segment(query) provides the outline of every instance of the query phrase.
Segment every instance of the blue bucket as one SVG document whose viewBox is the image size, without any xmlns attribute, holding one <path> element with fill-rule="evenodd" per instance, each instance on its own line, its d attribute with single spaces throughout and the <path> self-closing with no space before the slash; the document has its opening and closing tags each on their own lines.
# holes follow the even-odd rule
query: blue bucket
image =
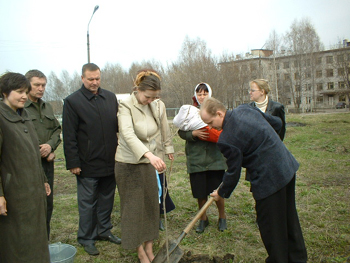
<svg viewBox="0 0 350 263">
<path fill-rule="evenodd" d="M 60 242 L 52 244 L 49 245 L 50 261 L 52 263 L 73 263 L 77 250 L 74 246 L 68 244 L 64 244 Z"/>
</svg>

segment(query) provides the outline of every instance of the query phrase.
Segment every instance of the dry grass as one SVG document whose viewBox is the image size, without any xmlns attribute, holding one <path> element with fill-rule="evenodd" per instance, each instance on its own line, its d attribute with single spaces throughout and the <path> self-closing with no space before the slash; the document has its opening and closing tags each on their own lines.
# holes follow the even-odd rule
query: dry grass
<svg viewBox="0 0 350 263">
<path fill-rule="evenodd" d="M 350 112 L 340 114 L 294 115 L 287 115 L 287 122 L 293 122 L 305 124 L 306 126 L 288 127 L 285 144 L 300 162 L 300 167 L 297 177 L 297 185 L 296 192 L 299 215 L 309 255 L 309 262 L 350 262 L 350 172 Z M 217 213 L 214 205 L 209 208 L 208 212 L 210 225 L 203 234 L 197 235 L 193 229 L 179 245 L 183 250 L 190 251 L 194 254 L 208 254 L 212 256 L 222 256 L 229 252 L 235 255 L 235 262 L 263 262 L 266 257 L 266 252 L 260 238 L 255 222 L 254 201 L 249 190 L 249 184 L 242 179 L 230 199 L 226 200 L 226 206 L 228 218 L 228 231 L 221 233 L 216 229 Z M 78 249 L 75 262 L 137 262 L 136 252 L 123 250 L 120 246 L 101 241 L 96 242 L 96 246 L 100 251 L 100 255 L 95 257 L 87 255 L 76 240 L 76 236 L 78 225 L 78 215 L 76 197 L 76 179 L 64 169 L 64 161 L 56 162 L 55 193 L 55 205 L 52 223 L 51 243 L 59 242 L 71 244 Z M 171 239 L 176 238 L 197 213 L 197 201 L 192 198 L 188 176 L 186 172 L 186 163 L 184 151 L 184 141 L 175 135 L 173 140 L 176 148 L 176 158 L 170 174 L 169 183 L 170 194 L 176 205 L 176 209 L 167 215 L 167 232 L 160 232 L 160 238 L 155 241 L 155 253 L 162 246 L 167 236 Z M 113 233 L 119 236 L 120 228 L 119 197 L 116 192 L 115 203 L 115 208 L 112 215 L 112 221 L 114 226 Z M 64 159 L 61 146 L 58 151 L 58 158 Z"/>
</svg>

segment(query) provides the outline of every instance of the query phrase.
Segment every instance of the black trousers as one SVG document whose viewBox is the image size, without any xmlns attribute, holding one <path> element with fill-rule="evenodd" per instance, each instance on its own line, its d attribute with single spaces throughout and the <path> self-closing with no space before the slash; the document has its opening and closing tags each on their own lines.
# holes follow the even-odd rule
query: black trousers
<svg viewBox="0 0 350 263">
<path fill-rule="evenodd" d="M 50 223 L 53 211 L 53 201 L 54 173 L 54 162 L 49 162 L 44 158 L 42 158 L 42 166 L 45 174 L 48 180 L 51 190 L 51 194 L 48 196 L 47 197 L 47 210 L 46 223 L 47 227 L 48 241 L 50 238 Z"/>
<path fill-rule="evenodd" d="M 267 263 L 301 263 L 307 261 L 307 254 L 296 208 L 295 199 L 295 175 L 290 183 L 280 190 L 267 198 L 260 200 L 256 200 L 257 221 L 262 239 L 268 254 Z"/>
<path fill-rule="evenodd" d="M 100 237 L 106 237 L 111 235 L 112 224 L 110 220 L 114 202 L 114 198 L 116 185 L 114 174 L 106 177 L 96 177 L 90 178 L 88 177 L 76 176 L 77 180 L 77 192 L 78 200 L 79 218 L 78 241 L 80 244 L 85 245 L 93 244 Z"/>
</svg>

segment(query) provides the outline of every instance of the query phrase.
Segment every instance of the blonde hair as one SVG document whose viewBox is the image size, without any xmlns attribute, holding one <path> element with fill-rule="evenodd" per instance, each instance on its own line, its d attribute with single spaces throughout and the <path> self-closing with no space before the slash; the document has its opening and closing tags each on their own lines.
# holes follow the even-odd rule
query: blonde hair
<svg viewBox="0 0 350 263">
<path fill-rule="evenodd" d="M 264 90 L 266 95 L 267 94 L 269 93 L 271 89 L 269 85 L 268 80 L 264 79 L 256 79 L 249 82 L 250 87 L 252 83 L 255 83 L 258 87 L 260 90 Z"/>
<path fill-rule="evenodd" d="M 207 97 L 202 104 L 200 110 L 201 111 L 205 110 L 208 114 L 212 116 L 216 116 L 218 110 L 225 112 L 227 111 L 226 107 L 223 104 L 223 103 L 213 97 Z"/>
<path fill-rule="evenodd" d="M 155 70 L 151 69 L 144 69 L 139 71 L 138 72 L 136 78 L 134 81 L 134 84 L 136 88 L 142 91 L 149 90 L 160 90 L 161 88 L 160 84 L 161 78 L 157 72 Z"/>
</svg>

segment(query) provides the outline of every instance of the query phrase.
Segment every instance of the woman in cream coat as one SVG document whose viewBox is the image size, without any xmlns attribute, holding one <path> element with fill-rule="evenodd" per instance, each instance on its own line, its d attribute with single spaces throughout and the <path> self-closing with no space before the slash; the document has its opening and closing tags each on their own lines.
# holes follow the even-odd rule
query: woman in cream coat
<svg viewBox="0 0 350 263">
<path fill-rule="evenodd" d="M 171 136 L 164 103 L 158 99 L 160 94 L 160 78 L 158 74 L 152 70 L 143 70 L 136 76 L 135 85 L 136 90 L 126 99 L 120 102 L 118 114 L 119 130 L 119 143 L 116 154 L 115 176 L 120 197 L 121 213 L 121 225 L 122 247 L 125 249 L 136 249 L 141 263 L 148 263 L 152 261 L 154 257 L 153 250 L 153 240 L 159 237 L 159 201 L 156 170 L 160 173 L 167 168 L 163 160 L 166 153 L 171 160 L 174 152 L 171 140 Z"/>
</svg>

